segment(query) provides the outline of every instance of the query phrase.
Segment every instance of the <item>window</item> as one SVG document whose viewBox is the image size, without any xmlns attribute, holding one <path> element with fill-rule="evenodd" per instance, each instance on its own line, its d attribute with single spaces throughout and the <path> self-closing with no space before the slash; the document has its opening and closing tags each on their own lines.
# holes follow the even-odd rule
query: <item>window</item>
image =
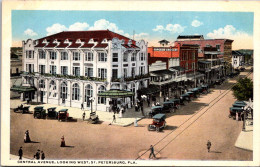
<svg viewBox="0 0 260 167">
<path fill-rule="evenodd" d="M 80 67 L 73 67 L 73 75 L 76 76 L 80 76 Z"/>
<path fill-rule="evenodd" d="M 211 47 L 211 45 L 207 44 L 206 47 Z"/>
<path fill-rule="evenodd" d="M 93 68 L 85 67 L 85 76 L 89 77 L 93 77 Z"/>
<path fill-rule="evenodd" d="M 68 90 L 67 85 L 64 81 L 61 85 L 61 92 L 60 90 L 61 95 L 61 99 L 64 99 L 62 100 L 67 99 L 67 94 Z M 64 100 L 63 103 L 65 102 Z"/>
<path fill-rule="evenodd" d="M 50 83 L 49 88 L 49 90 L 53 91 L 51 90 L 56 90 L 56 84 L 54 80 L 53 79 Z"/>
<path fill-rule="evenodd" d="M 102 97 L 98 97 L 98 104 L 105 104 L 106 102 L 106 98 Z M 105 88 L 104 86 L 100 86 L 98 90 L 98 93 L 101 93 L 107 90 Z"/>
<path fill-rule="evenodd" d="M 124 78 L 127 78 L 127 68 L 124 68 L 123 70 L 123 74 Z"/>
<path fill-rule="evenodd" d="M 98 68 L 98 77 L 102 79 L 107 78 L 107 69 L 103 68 Z"/>
<path fill-rule="evenodd" d="M 61 66 L 61 74 L 64 75 L 68 75 L 68 67 L 66 66 Z"/>
<path fill-rule="evenodd" d="M 30 73 L 33 73 L 34 71 L 34 64 L 26 64 L 26 71 Z"/>
<path fill-rule="evenodd" d="M 140 61 L 144 61 L 145 59 L 145 54 L 144 53 L 140 53 L 139 61 L 140 59 Z"/>
<path fill-rule="evenodd" d="M 112 69 L 112 78 L 114 79 L 118 78 L 118 69 Z"/>
<path fill-rule="evenodd" d="M 123 61 L 126 62 L 128 61 L 128 53 L 124 53 L 123 57 Z"/>
<path fill-rule="evenodd" d="M 188 63 L 186 62 L 185 66 L 185 70 L 188 70 Z"/>
<path fill-rule="evenodd" d="M 39 65 L 39 72 L 40 74 L 44 74 L 45 72 L 45 65 Z"/>
<path fill-rule="evenodd" d="M 133 53 L 131 57 L 131 61 L 136 61 L 136 53 Z"/>
<path fill-rule="evenodd" d="M 220 51 L 220 45 L 216 45 L 217 51 Z"/>
<path fill-rule="evenodd" d="M 99 52 L 98 55 L 98 61 L 106 62 L 107 60 L 107 54 L 103 52 Z"/>
<path fill-rule="evenodd" d="M 92 97 L 93 97 L 93 87 L 89 84 L 85 86 L 85 100 L 83 101 L 87 102 L 88 107 L 89 105 L 89 98 Z"/>
<path fill-rule="evenodd" d="M 50 73 L 54 75 L 56 74 L 56 66 L 54 65 L 50 65 Z"/>
<path fill-rule="evenodd" d="M 68 60 L 68 53 L 66 52 L 61 52 L 61 60 Z"/>
<path fill-rule="evenodd" d="M 93 53 L 91 52 L 85 52 L 85 61 L 93 61 Z"/>
<path fill-rule="evenodd" d="M 139 73 L 140 75 L 144 75 L 145 71 L 145 70 L 144 66 L 140 66 L 139 69 Z"/>
<path fill-rule="evenodd" d="M 39 59 L 45 59 L 46 57 L 46 55 L 44 51 L 43 50 L 39 50 Z"/>
<path fill-rule="evenodd" d="M 192 54 L 192 59 L 195 60 L 195 51 L 193 51 Z"/>
<path fill-rule="evenodd" d="M 72 86 L 72 100 L 79 100 L 79 95 L 80 91 L 79 86 L 77 83 L 74 83 Z"/>
<path fill-rule="evenodd" d="M 45 81 L 44 80 L 40 80 L 39 83 L 39 88 L 45 88 Z"/>
<path fill-rule="evenodd" d="M 135 67 L 132 67 L 131 76 L 134 77 L 135 77 Z"/>
<path fill-rule="evenodd" d="M 118 53 L 113 53 L 113 57 L 112 62 L 118 62 Z"/>
<path fill-rule="evenodd" d="M 50 56 L 51 61 L 52 60 L 56 60 L 57 58 L 56 52 L 52 51 L 49 52 Z"/>
<path fill-rule="evenodd" d="M 27 50 L 26 53 L 26 58 L 30 58 L 28 59 L 34 58 L 34 51 L 32 50 Z"/>
<path fill-rule="evenodd" d="M 79 61 L 80 59 L 80 53 L 78 52 L 73 52 L 73 60 L 75 61 Z"/>
</svg>

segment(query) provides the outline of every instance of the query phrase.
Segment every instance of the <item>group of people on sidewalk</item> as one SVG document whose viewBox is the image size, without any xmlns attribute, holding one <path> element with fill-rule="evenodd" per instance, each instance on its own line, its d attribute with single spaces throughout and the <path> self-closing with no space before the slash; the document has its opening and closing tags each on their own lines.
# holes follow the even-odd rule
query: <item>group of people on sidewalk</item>
<svg viewBox="0 0 260 167">
<path fill-rule="evenodd" d="M 36 153 L 33 157 L 34 159 L 39 160 L 44 160 L 45 158 L 45 154 L 42 149 L 42 151 L 41 151 L 38 149 Z M 18 152 L 19 158 L 19 160 L 22 160 L 23 154 L 23 150 L 22 146 L 21 146 Z"/>
</svg>

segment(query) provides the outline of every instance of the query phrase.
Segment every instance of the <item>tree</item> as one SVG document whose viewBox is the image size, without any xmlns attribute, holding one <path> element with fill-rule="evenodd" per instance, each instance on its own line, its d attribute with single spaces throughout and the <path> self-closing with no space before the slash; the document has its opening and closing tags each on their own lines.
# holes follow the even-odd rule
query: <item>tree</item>
<svg viewBox="0 0 260 167">
<path fill-rule="evenodd" d="M 245 101 L 249 100 L 249 98 L 253 99 L 253 81 L 249 78 L 241 78 L 237 81 L 239 82 L 232 88 L 233 94 L 237 99 L 241 101 Z"/>
</svg>

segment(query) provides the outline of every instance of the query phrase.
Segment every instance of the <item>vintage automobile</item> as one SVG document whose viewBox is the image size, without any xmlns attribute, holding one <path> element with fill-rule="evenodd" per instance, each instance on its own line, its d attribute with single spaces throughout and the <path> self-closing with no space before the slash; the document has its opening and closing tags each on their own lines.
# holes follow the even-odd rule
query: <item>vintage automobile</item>
<svg viewBox="0 0 260 167">
<path fill-rule="evenodd" d="M 202 93 L 207 94 L 209 92 L 209 88 L 208 84 L 203 85 L 201 86 L 202 90 Z"/>
<path fill-rule="evenodd" d="M 99 118 L 97 114 L 95 113 L 97 112 L 91 112 L 90 115 L 89 119 L 87 121 L 92 124 L 95 124 L 99 122 Z"/>
<path fill-rule="evenodd" d="M 243 111 L 244 111 L 243 108 L 237 107 L 230 107 L 230 112 L 229 117 L 231 118 L 232 116 L 234 120 L 236 117 L 236 113 L 238 113 L 238 117 L 241 118 Z"/>
<path fill-rule="evenodd" d="M 191 92 L 186 92 L 186 94 L 189 94 L 190 98 L 191 99 L 195 98 L 195 93 L 190 91 Z"/>
<path fill-rule="evenodd" d="M 220 79 L 217 79 L 215 82 L 216 85 L 220 85 L 224 82 Z"/>
<path fill-rule="evenodd" d="M 29 110 L 30 106 L 25 106 L 23 107 L 19 106 L 13 110 L 15 111 L 13 112 L 21 112 L 22 114 L 29 113 L 31 112 Z"/>
<path fill-rule="evenodd" d="M 153 106 L 151 109 L 151 110 L 148 114 L 150 118 L 159 113 L 162 113 L 163 111 L 162 112 L 163 108 L 162 106 Z"/>
<path fill-rule="evenodd" d="M 34 108 L 34 118 L 41 119 L 46 119 L 46 111 L 43 106 L 38 106 Z"/>
<path fill-rule="evenodd" d="M 173 102 L 174 103 L 174 107 L 177 109 L 181 108 L 180 107 L 180 102 L 181 104 L 180 99 L 170 99 L 169 101 Z"/>
<path fill-rule="evenodd" d="M 193 92 L 195 96 L 195 97 L 199 97 L 200 93 L 200 89 L 202 88 L 197 87 L 199 88 L 195 88 L 190 91 Z"/>
<path fill-rule="evenodd" d="M 184 100 L 189 101 L 191 101 L 191 95 L 187 93 L 183 94 L 180 96 L 184 98 Z"/>
<path fill-rule="evenodd" d="M 163 107 L 162 112 L 166 112 L 169 113 L 174 112 L 174 107 L 175 109 L 174 105 L 174 102 L 170 101 L 167 101 L 163 102 Z"/>
<path fill-rule="evenodd" d="M 153 119 L 153 120 L 152 124 L 149 124 L 148 127 L 148 131 L 155 130 L 158 132 L 162 130 L 162 129 L 166 127 L 166 123 L 165 118 L 166 120 L 166 115 L 164 114 L 157 114 L 152 117 Z"/>
<path fill-rule="evenodd" d="M 56 107 L 50 107 L 52 108 L 48 108 L 47 111 L 48 111 L 47 116 L 48 119 L 58 119 L 58 112 L 56 111 Z"/>
<path fill-rule="evenodd" d="M 70 119 L 68 111 L 68 109 L 61 109 L 58 113 L 58 121 L 68 121 Z"/>
</svg>

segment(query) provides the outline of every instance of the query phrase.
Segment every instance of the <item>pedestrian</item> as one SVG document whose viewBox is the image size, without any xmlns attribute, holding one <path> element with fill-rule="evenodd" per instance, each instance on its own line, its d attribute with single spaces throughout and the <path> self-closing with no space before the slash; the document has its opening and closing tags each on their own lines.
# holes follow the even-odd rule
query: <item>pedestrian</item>
<svg viewBox="0 0 260 167">
<path fill-rule="evenodd" d="M 169 97 L 167 95 L 166 100 L 167 101 L 169 101 Z"/>
<path fill-rule="evenodd" d="M 138 112 L 138 104 L 136 102 L 135 107 L 135 112 Z"/>
<path fill-rule="evenodd" d="M 137 118 L 135 118 L 134 125 L 136 127 L 138 127 L 137 120 Z"/>
<path fill-rule="evenodd" d="M 163 99 L 165 103 L 166 100 L 166 96 L 165 95 Z"/>
<path fill-rule="evenodd" d="M 208 139 L 207 146 L 208 152 L 210 152 L 211 144 L 211 143 Z"/>
<path fill-rule="evenodd" d="M 64 134 L 61 139 L 61 143 L 60 147 L 65 147 L 65 141 Z"/>
<path fill-rule="evenodd" d="M 27 106 L 29 103 L 29 98 L 27 98 Z"/>
<path fill-rule="evenodd" d="M 31 142 L 29 134 L 29 130 L 26 130 L 24 138 L 24 143 L 27 143 Z"/>
<path fill-rule="evenodd" d="M 116 124 L 116 118 L 115 114 L 113 114 L 113 118 L 112 123 L 115 122 Z"/>
<path fill-rule="evenodd" d="M 82 118 L 84 122 L 85 116 L 85 110 L 82 115 Z"/>
<path fill-rule="evenodd" d="M 22 160 L 23 152 L 22 147 L 21 146 L 18 152 L 19 158 L 19 160 Z"/>
<path fill-rule="evenodd" d="M 84 110 L 84 104 L 82 102 L 81 106 L 81 110 Z"/>
<path fill-rule="evenodd" d="M 35 159 L 38 160 L 40 159 L 40 150 L 37 150 L 36 154 L 34 156 Z"/>
<path fill-rule="evenodd" d="M 143 116 L 144 116 L 144 109 L 142 105 L 141 107 L 141 111 Z"/>
<path fill-rule="evenodd" d="M 45 159 L 45 155 L 43 151 L 41 151 L 41 160 L 44 160 Z"/>
<path fill-rule="evenodd" d="M 119 112 L 119 118 L 122 118 L 122 114 L 124 109 L 122 107 Z"/>
<path fill-rule="evenodd" d="M 154 149 L 152 145 L 150 147 L 150 152 L 149 159 L 150 159 L 152 155 L 155 159 L 156 157 L 154 153 Z"/>
<path fill-rule="evenodd" d="M 150 106 L 150 99 L 151 98 L 147 97 L 147 102 L 149 108 Z"/>
</svg>

